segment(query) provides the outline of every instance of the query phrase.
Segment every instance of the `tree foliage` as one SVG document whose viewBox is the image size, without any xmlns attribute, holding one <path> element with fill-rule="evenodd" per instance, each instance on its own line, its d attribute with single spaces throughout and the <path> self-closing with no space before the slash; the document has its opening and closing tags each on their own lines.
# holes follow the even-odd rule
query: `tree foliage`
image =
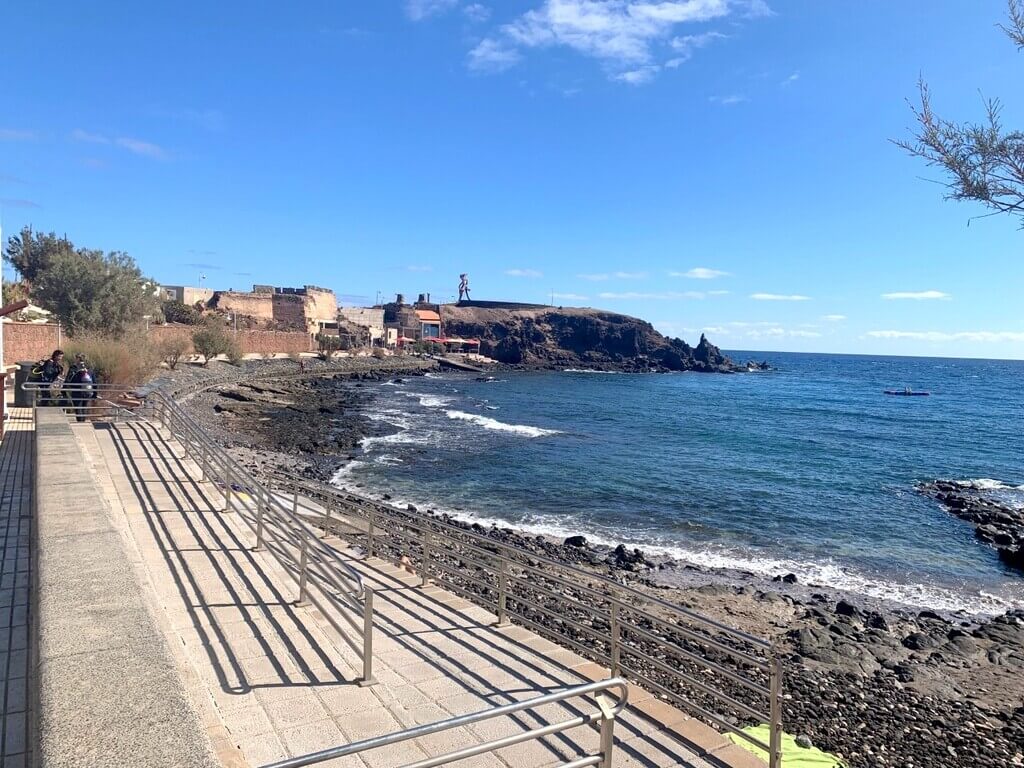
<svg viewBox="0 0 1024 768">
<path fill-rule="evenodd" d="M 933 110 L 930 88 L 922 78 L 919 82 L 919 105 L 910 105 L 918 125 L 912 137 L 894 142 L 910 154 L 945 172 L 946 198 L 959 201 L 967 200 L 980 202 L 991 210 L 990 215 L 1001 213 L 1020 217 L 1024 229 L 1024 131 L 1004 129 L 1001 118 L 1002 104 L 995 98 L 984 101 L 985 117 L 979 122 L 958 122 L 940 117 Z M 999 27 L 1019 49 L 1024 49 L 1024 0 L 1008 0 L 1008 23 Z"/>
<path fill-rule="evenodd" d="M 227 356 L 229 362 L 236 365 L 241 362 L 242 354 L 239 346 L 234 338 L 227 331 L 225 327 L 214 319 L 207 322 L 199 329 L 193 333 L 192 340 L 195 351 L 205 359 L 202 365 L 206 366 L 212 358 L 222 354 Z"/>
<path fill-rule="evenodd" d="M 154 294 L 155 283 L 145 278 L 133 259 L 124 252 L 109 252 L 76 247 L 64 238 L 59 238 L 53 233 L 43 235 L 26 228 L 8 240 L 4 255 L 29 285 L 33 301 L 53 313 L 71 336 L 77 333 L 101 333 L 114 338 L 122 337 L 130 327 L 139 323 L 144 316 L 157 314 L 158 302 Z"/>
<path fill-rule="evenodd" d="M 326 360 L 332 356 L 335 352 L 340 351 L 343 347 L 343 340 L 339 337 L 321 332 L 316 334 L 315 339 L 318 350 L 318 355 L 322 360 Z"/>
<path fill-rule="evenodd" d="M 167 364 L 170 370 L 175 370 L 177 365 L 181 358 L 189 353 L 191 346 L 188 339 L 186 337 L 176 334 L 163 339 L 157 346 L 160 356 Z"/>
<path fill-rule="evenodd" d="M 199 325 L 202 321 L 202 314 L 196 307 L 185 304 L 179 301 L 169 300 L 162 303 L 161 308 L 164 318 L 166 322 L 190 325 Z"/>
</svg>

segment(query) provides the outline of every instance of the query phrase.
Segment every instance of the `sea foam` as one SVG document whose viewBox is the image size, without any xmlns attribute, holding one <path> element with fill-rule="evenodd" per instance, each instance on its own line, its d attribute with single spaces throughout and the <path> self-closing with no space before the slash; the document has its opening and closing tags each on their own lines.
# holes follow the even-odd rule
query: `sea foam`
<svg viewBox="0 0 1024 768">
<path fill-rule="evenodd" d="M 456 410 L 445 410 L 446 415 L 451 419 L 471 422 L 486 429 L 513 433 L 533 438 L 561 434 L 560 430 L 547 429 L 526 425 L 508 424 L 488 417 Z"/>
</svg>

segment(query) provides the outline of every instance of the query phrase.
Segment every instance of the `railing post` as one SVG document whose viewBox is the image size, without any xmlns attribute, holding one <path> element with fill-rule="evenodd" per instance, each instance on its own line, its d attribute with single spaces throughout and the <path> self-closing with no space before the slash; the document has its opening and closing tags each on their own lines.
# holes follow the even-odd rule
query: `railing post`
<svg viewBox="0 0 1024 768">
<path fill-rule="evenodd" d="M 205 483 L 208 471 L 207 464 L 207 449 L 204 441 L 202 445 L 201 460 L 200 468 L 201 474 L 200 481 Z"/>
<path fill-rule="evenodd" d="M 782 726 L 782 678 L 783 674 L 781 661 L 777 656 L 773 656 L 770 660 L 769 680 L 770 700 L 769 712 L 770 716 L 769 753 L 769 768 L 782 768 L 782 750 L 781 746 Z"/>
<path fill-rule="evenodd" d="M 615 716 L 613 707 L 608 696 L 602 693 L 596 696 L 596 702 L 601 710 L 602 716 L 600 730 L 600 755 L 601 761 L 597 768 L 612 768 L 613 762 L 614 738 L 614 724 Z"/>
<path fill-rule="evenodd" d="M 508 562 L 506 558 L 499 556 L 498 583 L 497 620 L 497 626 L 506 626 L 510 623 L 507 616 L 508 568 Z"/>
<path fill-rule="evenodd" d="M 358 684 L 362 687 L 373 685 L 377 682 L 373 676 L 372 664 L 373 660 L 373 644 L 372 640 L 373 622 L 373 605 L 374 593 L 370 585 L 365 585 L 364 590 L 363 633 L 363 652 L 362 656 L 363 666 L 362 677 Z"/>
<path fill-rule="evenodd" d="M 308 534 L 306 534 L 304 527 L 300 526 L 300 531 L 303 532 L 299 568 L 300 572 L 299 579 L 299 594 L 297 604 L 299 606 L 308 605 L 307 594 L 308 551 Z"/>
<path fill-rule="evenodd" d="M 620 659 L 621 649 L 620 640 L 619 607 L 616 602 L 611 602 L 610 607 L 610 670 L 611 676 L 615 677 L 619 676 L 620 670 Z"/>
<path fill-rule="evenodd" d="M 263 548 L 264 518 L 264 513 L 267 500 L 265 491 L 260 487 L 256 495 L 257 513 L 257 520 L 256 541 L 255 550 L 260 552 Z"/>
<path fill-rule="evenodd" d="M 230 466 L 226 466 L 223 478 L 224 486 L 225 514 L 231 512 L 230 503 L 230 499 L 232 490 Z"/>
<path fill-rule="evenodd" d="M 298 499 L 299 495 L 296 489 L 293 494 L 293 515 L 298 516 Z"/>
<path fill-rule="evenodd" d="M 368 515 L 368 522 L 367 545 L 368 557 L 375 557 L 375 525 L 376 513 L 373 507 L 370 507 Z"/>
<path fill-rule="evenodd" d="M 423 556 L 421 566 L 421 586 L 425 586 L 429 580 L 430 563 L 432 554 L 431 540 L 431 536 L 430 532 L 425 530 L 423 537 Z"/>
</svg>

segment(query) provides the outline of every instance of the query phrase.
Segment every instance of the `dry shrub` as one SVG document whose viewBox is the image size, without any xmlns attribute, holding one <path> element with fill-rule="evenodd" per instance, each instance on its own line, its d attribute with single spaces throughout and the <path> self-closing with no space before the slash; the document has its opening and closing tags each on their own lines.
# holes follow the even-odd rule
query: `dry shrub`
<svg viewBox="0 0 1024 768">
<path fill-rule="evenodd" d="M 144 383 L 157 371 L 162 355 L 142 330 L 137 332 L 130 332 L 119 338 L 96 334 L 79 334 L 69 341 L 66 348 L 67 359 L 72 362 L 78 354 L 83 354 L 97 383 L 124 385 Z"/>
<path fill-rule="evenodd" d="M 173 371 L 182 357 L 190 353 L 192 347 L 189 339 L 185 337 L 177 335 L 172 335 L 160 341 L 157 346 L 159 356 L 168 366 Z"/>
<path fill-rule="evenodd" d="M 379 359 L 384 359 L 387 355 L 386 350 L 379 348 L 374 348 L 371 353 L 374 358 Z"/>
</svg>

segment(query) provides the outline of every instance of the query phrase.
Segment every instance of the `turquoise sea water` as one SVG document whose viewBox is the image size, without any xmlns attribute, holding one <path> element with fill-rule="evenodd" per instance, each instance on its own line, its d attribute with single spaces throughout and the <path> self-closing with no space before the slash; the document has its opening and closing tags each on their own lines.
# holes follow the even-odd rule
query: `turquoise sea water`
<svg viewBox="0 0 1024 768">
<path fill-rule="evenodd" d="M 1024 603 L 1024 577 L 1001 566 L 994 551 L 974 540 L 972 527 L 913 492 L 914 481 L 937 478 L 985 480 L 1008 503 L 1024 503 L 1024 362 L 735 352 L 734 359 L 767 358 L 778 371 L 735 375 L 637 375 L 570 372 L 500 374 L 495 382 L 481 382 L 468 375 L 438 375 L 380 387 L 380 396 L 366 413 L 390 434 L 365 440 L 361 457 L 338 473 L 338 484 L 477 519 L 558 535 L 581 533 L 596 541 L 625 542 L 702 565 L 738 568 L 766 575 L 794 572 L 803 580 L 933 608 L 993 612 Z M 931 391 L 930 398 L 886 397 L 881 390 L 906 386 Z"/>
</svg>

